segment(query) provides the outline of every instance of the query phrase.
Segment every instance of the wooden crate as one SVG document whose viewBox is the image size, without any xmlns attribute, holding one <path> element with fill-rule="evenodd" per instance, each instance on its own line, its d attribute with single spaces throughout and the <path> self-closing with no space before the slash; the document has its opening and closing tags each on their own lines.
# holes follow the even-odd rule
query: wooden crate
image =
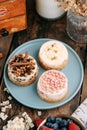
<svg viewBox="0 0 87 130">
<path fill-rule="evenodd" d="M 26 8 L 26 0 L 0 0 L 0 35 L 4 36 L 5 35 L 7 34 L 5 33 L 9 34 L 22 30 L 26 29 L 27 27 L 27 23 Z"/>
</svg>

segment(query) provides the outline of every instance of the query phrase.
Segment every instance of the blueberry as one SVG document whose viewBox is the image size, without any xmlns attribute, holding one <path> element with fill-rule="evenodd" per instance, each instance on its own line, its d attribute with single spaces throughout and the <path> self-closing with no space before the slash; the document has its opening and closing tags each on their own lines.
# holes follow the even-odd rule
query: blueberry
<svg viewBox="0 0 87 130">
<path fill-rule="evenodd" d="M 51 117 L 50 115 L 47 119 L 47 122 L 51 122 Z"/>
<path fill-rule="evenodd" d="M 72 119 L 67 119 L 68 124 L 72 122 L 73 122 Z"/>
<path fill-rule="evenodd" d="M 62 118 L 57 117 L 56 119 L 56 123 L 60 124 L 59 123 L 62 121 Z"/>
<path fill-rule="evenodd" d="M 46 122 L 45 124 L 48 128 L 50 123 L 50 122 Z"/>
<path fill-rule="evenodd" d="M 57 123 L 53 123 L 55 124 L 52 124 L 52 128 L 55 130 L 57 130 L 59 126 Z"/>
<path fill-rule="evenodd" d="M 55 123 L 56 118 L 51 116 L 50 115 L 47 119 L 47 122 Z"/>
<path fill-rule="evenodd" d="M 67 120 L 63 119 L 62 119 L 60 123 L 60 127 L 67 127 L 68 123 Z"/>
<path fill-rule="evenodd" d="M 50 128 L 52 128 L 52 123 L 50 122 L 46 122 L 45 125 Z"/>
<path fill-rule="evenodd" d="M 63 127 L 59 130 L 67 130 L 67 128 L 65 127 Z"/>
<path fill-rule="evenodd" d="M 68 124 L 67 120 L 64 119 L 63 122 L 64 122 L 64 126 L 68 126 Z"/>
</svg>

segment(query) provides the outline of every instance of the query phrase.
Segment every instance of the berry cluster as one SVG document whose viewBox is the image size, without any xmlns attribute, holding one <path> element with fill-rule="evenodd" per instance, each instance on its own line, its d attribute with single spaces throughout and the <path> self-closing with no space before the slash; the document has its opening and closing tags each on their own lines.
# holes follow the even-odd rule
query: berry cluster
<svg viewBox="0 0 87 130">
<path fill-rule="evenodd" d="M 49 116 L 46 121 L 44 125 L 40 127 L 40 130 L 81 130 L 79 126 L 75 123 L 74 124 L 73 120 L 67 118 L 55 117 Z"/>
</svg>

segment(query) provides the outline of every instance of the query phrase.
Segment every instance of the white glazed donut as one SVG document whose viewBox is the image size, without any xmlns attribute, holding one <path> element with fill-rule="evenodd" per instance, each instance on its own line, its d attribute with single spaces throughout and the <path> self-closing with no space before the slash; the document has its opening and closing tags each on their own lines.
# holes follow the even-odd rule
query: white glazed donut
<svg viewBox="0 0 87 130">
<path fill-rule="evenodd" d="M 34 82 L 36 79 L 38 75 L 38 68 L 36 60 L 26 52 L 26 53 L 16 55 L 12 57 L 8 63 L 8 67 L 7 71 L 9 79 L 14 83 L 20 86 L 25 86 L 30 84 Z"/>
<path fill-rule="evenodd" d="M 54 103 L 62 100 L 67 96 L 68 92 L 68 80 L 65 74 L 59 71 L 55 70 L 48 70 L 44 72 L 40 77 L 37 84 L 37 92 L 41 99 L 45 100 L 43 101 Z"/>
<path fill-rule="evenodd" d="M 52 69 L 61 70 L 62 69 L 67 65 L 68 61 L 68 52 L 66 48 L 62 42 L 56 40 L 53 40 L 49 41 L 43 44 L 40 49 L 39 52 L 38 59 L 40 64 L 43 68 L 47 70 Z"/>
</svg>

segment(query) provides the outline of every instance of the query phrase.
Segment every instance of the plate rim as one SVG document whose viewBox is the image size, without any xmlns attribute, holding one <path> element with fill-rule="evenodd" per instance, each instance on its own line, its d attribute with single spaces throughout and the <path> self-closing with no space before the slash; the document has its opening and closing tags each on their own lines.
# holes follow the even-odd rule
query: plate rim
<svg viewBox="0 0 87 130">
<path fill-rule="evenodd" d="M 59 107 L 69 102 L 70 100 L 71 102 L 71 99 L 75 97 L 76 93 L 77 94 L 81 87 L 83 81 L 84 75 L 84 71 L 82 62 L 79 56 L 75 50 L 70 46 L 66 43 L 62 41 L 56 40 L 60 42 L 61 42 L 74 53 L 76 57 L 80 64 L 81 72 L 81 79 L 79 85 L 80 86 L 76 89 L 75 93 L 66 100 L 63 102 L 62 101 L 60 105 L 60 102 L 58 106 L 58 104 L 52 104 L 51 106 L 47 106 L 43 108 L 42 107 L 40 108 L 28 105 L 27 104 L 22 102 L 23 101 L 18 101 L 20 100 L 16 98 L 13 94 L 13 93 L 10 92 L 10 93 L 13 97 L 13 98 L 23 105 L 34 109 L 44 109 L 42 110 L 50 109 L 54 108 Z M 24 44 L 20 45 L 15 49 L 11 52 L 6 61 L 4 68 L 4 81 L 7 88 L 8 88 L 7 85 L 8 87 L 5 76 L 6 71 L 5 73 L 6 69 L 7 64 L 6 66 L 6 64 L 10 58 L 10 56 L 11 58 L 13 54 L 14 56 L 15 52 L 17 52 L 19 48 L 21 50 L 22 47 L 27 46 L 27 44 L 31 44 L 29 45 L 34 44 L 36 44 L 31 42 L 36 42 L 37 44 L 37 41 L 43 41 L 41 42 L 46 41 L 44 42 L 51 40 L 55 40 L 57 39 L 45 38 L 37 38 L 39 39 L 35 39 L 25 42 Z M 41 46 L 43 44 L 42 42 Z M 9 88 L 8 90 L 10 91 Z"/>
</svg>

